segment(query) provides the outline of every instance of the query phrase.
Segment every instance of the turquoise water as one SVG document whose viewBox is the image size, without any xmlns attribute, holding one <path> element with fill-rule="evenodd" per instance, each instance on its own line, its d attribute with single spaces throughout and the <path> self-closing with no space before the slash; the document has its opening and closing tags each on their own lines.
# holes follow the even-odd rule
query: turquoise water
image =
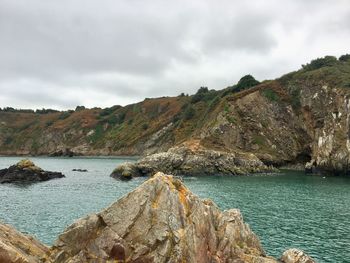
<svg viewBox="0 0 350 263">
<path fill-rule="evenodd" d="M 314 176 L 306 176 L 302 172 L 290 171 L 285 171 L 277 175 L 257 175 L 246 177 L 215 177 L 185 178 L 186 185 L 195 193 L 201 197 L 213 199 L 221 209 L 238 208 L 242 211 L 245 220 L 259 237 L 267 253 L 277 257 L 286 249 L 290 247 L 296 247 L 304 250 L 320 262 L 350 262 L 350 178 L 325 178 Z M 38 165 L 44 169 L 64 172 L 66 178 L 30 185 L 0 185 L 0 220 L 14 226 L 23 232 L 33 235 L 46 244 L 51 244 L 60 232 L 75 220 L 90 213 L 99 211 L 143 182 L 144 178 L 137 178 L 129 182 L 120 182 L 109 177 L 110 172 L 125 159 L 107 158 L 30 158 Z M 21 159 L 16 157 L 0 157 L 0 169 L 7 167 Z M 89 169 L 87 173 L 73 172 L 73 168 Z"/>
</svg>

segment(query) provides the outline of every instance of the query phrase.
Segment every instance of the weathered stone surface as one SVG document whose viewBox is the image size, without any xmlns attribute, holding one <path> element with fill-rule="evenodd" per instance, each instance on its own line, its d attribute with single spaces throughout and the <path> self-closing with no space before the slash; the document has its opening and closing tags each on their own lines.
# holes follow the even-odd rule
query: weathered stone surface
<svg viewBox="0 0 350 263">
<path fill-rule="evenodd" d="M 266 256 L 257 237 L 243 221 L 239 210 L 233 209 L 223 212 L 210 200 L 201 200 L 187 189 L 180 181 L 162 173 L 157 173 L 155 176 L 130 193 L 101 212 L 81 219 L 68 228 L 57 240 L 52 250 L 52 261 L 57 262 L 91 262 L 120 260 L 130 262 L 262 262 L 278 262 L 274 259 Z"/>
<path fill-rule="evenodd" d="M 283 263 L 317 263 L 311 257 L 307 255 L 302 251 L 298 249 L 296 249 L 292 248 L 294 249 L 289 249 L 284 252 L 281 259 Z"/>
<path fill-rule="evenodd" d="M 44 171 L 39 167 L 35 165 L 32 161 L 26 159 L 22 160 L 16 164 L 4 169 L 0 170 L 0 183 L 28 182 L 26 183 L 45 181 L 57 178 L 66 177 L 62 173 L 58 172 Z"/>
<path fill-rule="evenodd" d="M 0 224 L 0 263 L 9 263 L 13 262 L 18 263 L 32 263 L 45 262 L 48 258 L 48 254 L 49 248 L 43 245 L 37 241 L 33 238 L 18 232 L 13 228 L 9 226 L 4 224 Z"/>
<path fill-rule="evenodd" d="M 193 176 L 208 175 L 239 175 L 252 173 L 276 171 L 273 167 L 266 166 L 255 156 L 252 154 L 229 153 L 225 152 L 206 149 L 198 145 L 189 145 L 185 144 L 178 147 L 171 148 L 166 152 L 158 153 L 147 156 L 135 163 L 125 163 L 117 167 L 112 174 L 113 177 L 122 178 L 123 174 L 128 175 L 128 178 L 134 176 L 150 176 L 159 171 L 170 174 L 179 175 L 189 175 Z"/>
<path fill-rule="evenodd" d="M 202 200 L 190 192 L 181 182 L 172 176 L 161 173 L 157 174 L 130 193 L 99 213 L 90 215 L 77 221 L 66 229 L 64 233 L 59 236 L 53 247 L 49 249 L 32 238 L 22 234 L 7 225 L 0 225 L 0 262 L 13 263 L 43 263 L 122 262 L 157 262 L 217 263 L 231 262 L 236 263 L 273 263 L 282 262 L 266 255 L 257 237 L 244 222 L 240 210 L 232 209 L 223 212 L 210 200 Z M 284 253 L 281 260 L 285 263 L 315 263 L 312 259 L 299 250 L 291 249 Z"/>
</svg>

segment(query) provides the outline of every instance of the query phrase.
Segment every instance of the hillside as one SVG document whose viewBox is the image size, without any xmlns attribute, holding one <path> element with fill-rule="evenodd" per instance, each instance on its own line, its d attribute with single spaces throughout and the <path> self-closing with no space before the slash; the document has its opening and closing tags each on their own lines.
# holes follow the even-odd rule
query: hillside
<svg viewBox="0 0 350 263">
<path fill-rule="evenodd" d="M 209 90 L 202 86 L 195 95 L 189 96 L 183 94 L 176 97 L 167 97 L 147 99 L 141 102 L 123 107 L 119 106 L 103 109 L 78 107 L 75 111 L 39 113 L 5 109 L 0 112 L 0 155 L 42 155 L 71 153 L 85 155 L 142 155 L 165 151 L 172 147 L 186 142 L 187 145 L 199 144 L 204 148 L 228 152 L 232 151 L 253 154 L 267 165 L 281 165 L 289 163 L 305 163 L 311 160 L 310 167 L 314 165 L 336 171 L 347 171 L 350 149 L 349 135 L 350 97 L 350 55 L 344 55 L 339 59 L 328 57 L 314 60 L 297 71 L 285 75 L 277 79 L 259 83 L 250 76 L 243 77 L 239 83 L 219 91 Z"/>
</svg>

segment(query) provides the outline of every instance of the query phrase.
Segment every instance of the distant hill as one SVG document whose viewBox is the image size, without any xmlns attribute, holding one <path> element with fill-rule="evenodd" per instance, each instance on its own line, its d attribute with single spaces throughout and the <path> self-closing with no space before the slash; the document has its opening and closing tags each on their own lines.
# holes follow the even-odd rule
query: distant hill
<svg viewBox="0 0 350 263">
<path fill-rule="evenodd" d="M 339 59 L 329 56 L 313 60 L 297 71 L 289 73 L 277 79 L 259 82 L 249 75 L 243 77 L 237 84 L 217 91 L 202 87 L 194 94 L 190 96 L 183 94 L 176 97 L 166 97 L 147 99 L 141 102 L 121 107 L 86 109 L 80 106 L 74 111 L 63 111 L 45 110 L 36 112 L 29 110 L 18 110 L 7 108 L 0 110 L 0 155 L 53 155 L 70 154 L 93 155 L 142 155 L 162 151 L 179 144 L 195 140 L 208 149 L 217 149 L 228 152 L 232 150 L 252 153 L 265 163 L 277 165 L 299 162 L 304 163 L 311 160 L 328 163 L 331 159 L 340 161 L 344 166 L 349 158 L 350 144 L 349 140 L 350 80 L 350 55 L 343 55 Z"/>
</svg>

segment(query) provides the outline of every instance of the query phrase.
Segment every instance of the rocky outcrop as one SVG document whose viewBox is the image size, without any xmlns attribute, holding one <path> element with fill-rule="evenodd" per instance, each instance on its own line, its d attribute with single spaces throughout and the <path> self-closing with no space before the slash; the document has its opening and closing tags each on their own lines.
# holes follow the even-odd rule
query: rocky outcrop
<svg viewBox="0 0 350 263">
<path fill-rule="evenodd" d="M 45 262 L 48 260 L 48 256 L 49 248 L 45 246 L 33 238 L 24 234 L 20 233 L 13 228 L 9 226 L 4 224 L 0 224 L 0 262 L 5 263 L 34 263 Z"/>
<path fill-rule="evenodd" d="M 134 176 L 150 176 L 159 171 L 170 174 L 185 176 L 189 175 L 193 176 L 212 175 L 238 175 L 263 172 L 269 172 L 277 170 L 272 167 L 267 166 L 262 162 L 253 154 L 241 154 L 233 152 L 225 152 L 205 149 L 196 141 L 190 143 L 186 143 L 180 146 L 171 148 L 166 152 L 159 153 L 150 155 L 143 158 L 135 163 L 126 163 L 122 164 L 115 169 L 111 176 L 115 178 L 130 178 Z"/>
<path fill-rule="evenodd" d="M 136 176 L 141 176 L 139 170 L 135 164 L 130 162 L 126 162 L 114 169 L 110 176 L 116 179 L 124 180 L 126 181 L 131 179 Z"/>
<path fill-rule="evenodd" d="M 316 263 L 310 256 L 306 255 L 303 251 L 296 249 L 292 248 L 294 249 L 289 249 L 284 252 L 281 258 L 281 261 L 284 263 Z"/>
<path fill-rule="evenodd" d="M 0 170 L 0 183 L 29 183 L 36 182 L 45 181 L 53 179 L 65 177 L 62 173 L 58 172 L 46 171 L 42 170 L 41 168 L 35 165 L 31 160 L 26 159 L 21 161 L 16 164 L 4 169 Z"/>
<path fill-rule="evenodd" d="M 17 232 L 13 229 L 5 225 L 0 225 L 0 262 L 33 263 L 45 262 L 54 263 L 109 262 L 155 262 L 222 263 L 226 262 L 267 263 L 276 263 L 280 261 L 266 255 L 257 237 L 245 223 L 239 210 L 233 209 L 222 211 L 210 200 L 202 200 L 188 190 L 182 182 L 172 176 L 158 173 L 143 184 L 99 213 L 90 215 L 77 221 L 66 229 L 58 238 L 50 249 L 42 245 L 33 239 Z M 309 259 L 304 253 L 297 250 L 289 250 L 281 256 L 284 263 L 314 263 L 303 259 Z"/>
<path fill-rule="evenodd" d="M 201 200 L 187 189 L 180 181 L 162 173 L 158 173 L 132 192 L 101 212 L 79 220 L 68 228 L 58 239 L 53 246 L 51 259 L 55 262 L 89 262 L 93 260 L 99 261 L 136 262 L 194 262 L 254 262 L 269 263 L 278 261 L 266 255 L 257 237 L 243 221 L 241 213 L 236 209 L 221 212 L 217 206 L 210 200 Z"/>
</svg>

